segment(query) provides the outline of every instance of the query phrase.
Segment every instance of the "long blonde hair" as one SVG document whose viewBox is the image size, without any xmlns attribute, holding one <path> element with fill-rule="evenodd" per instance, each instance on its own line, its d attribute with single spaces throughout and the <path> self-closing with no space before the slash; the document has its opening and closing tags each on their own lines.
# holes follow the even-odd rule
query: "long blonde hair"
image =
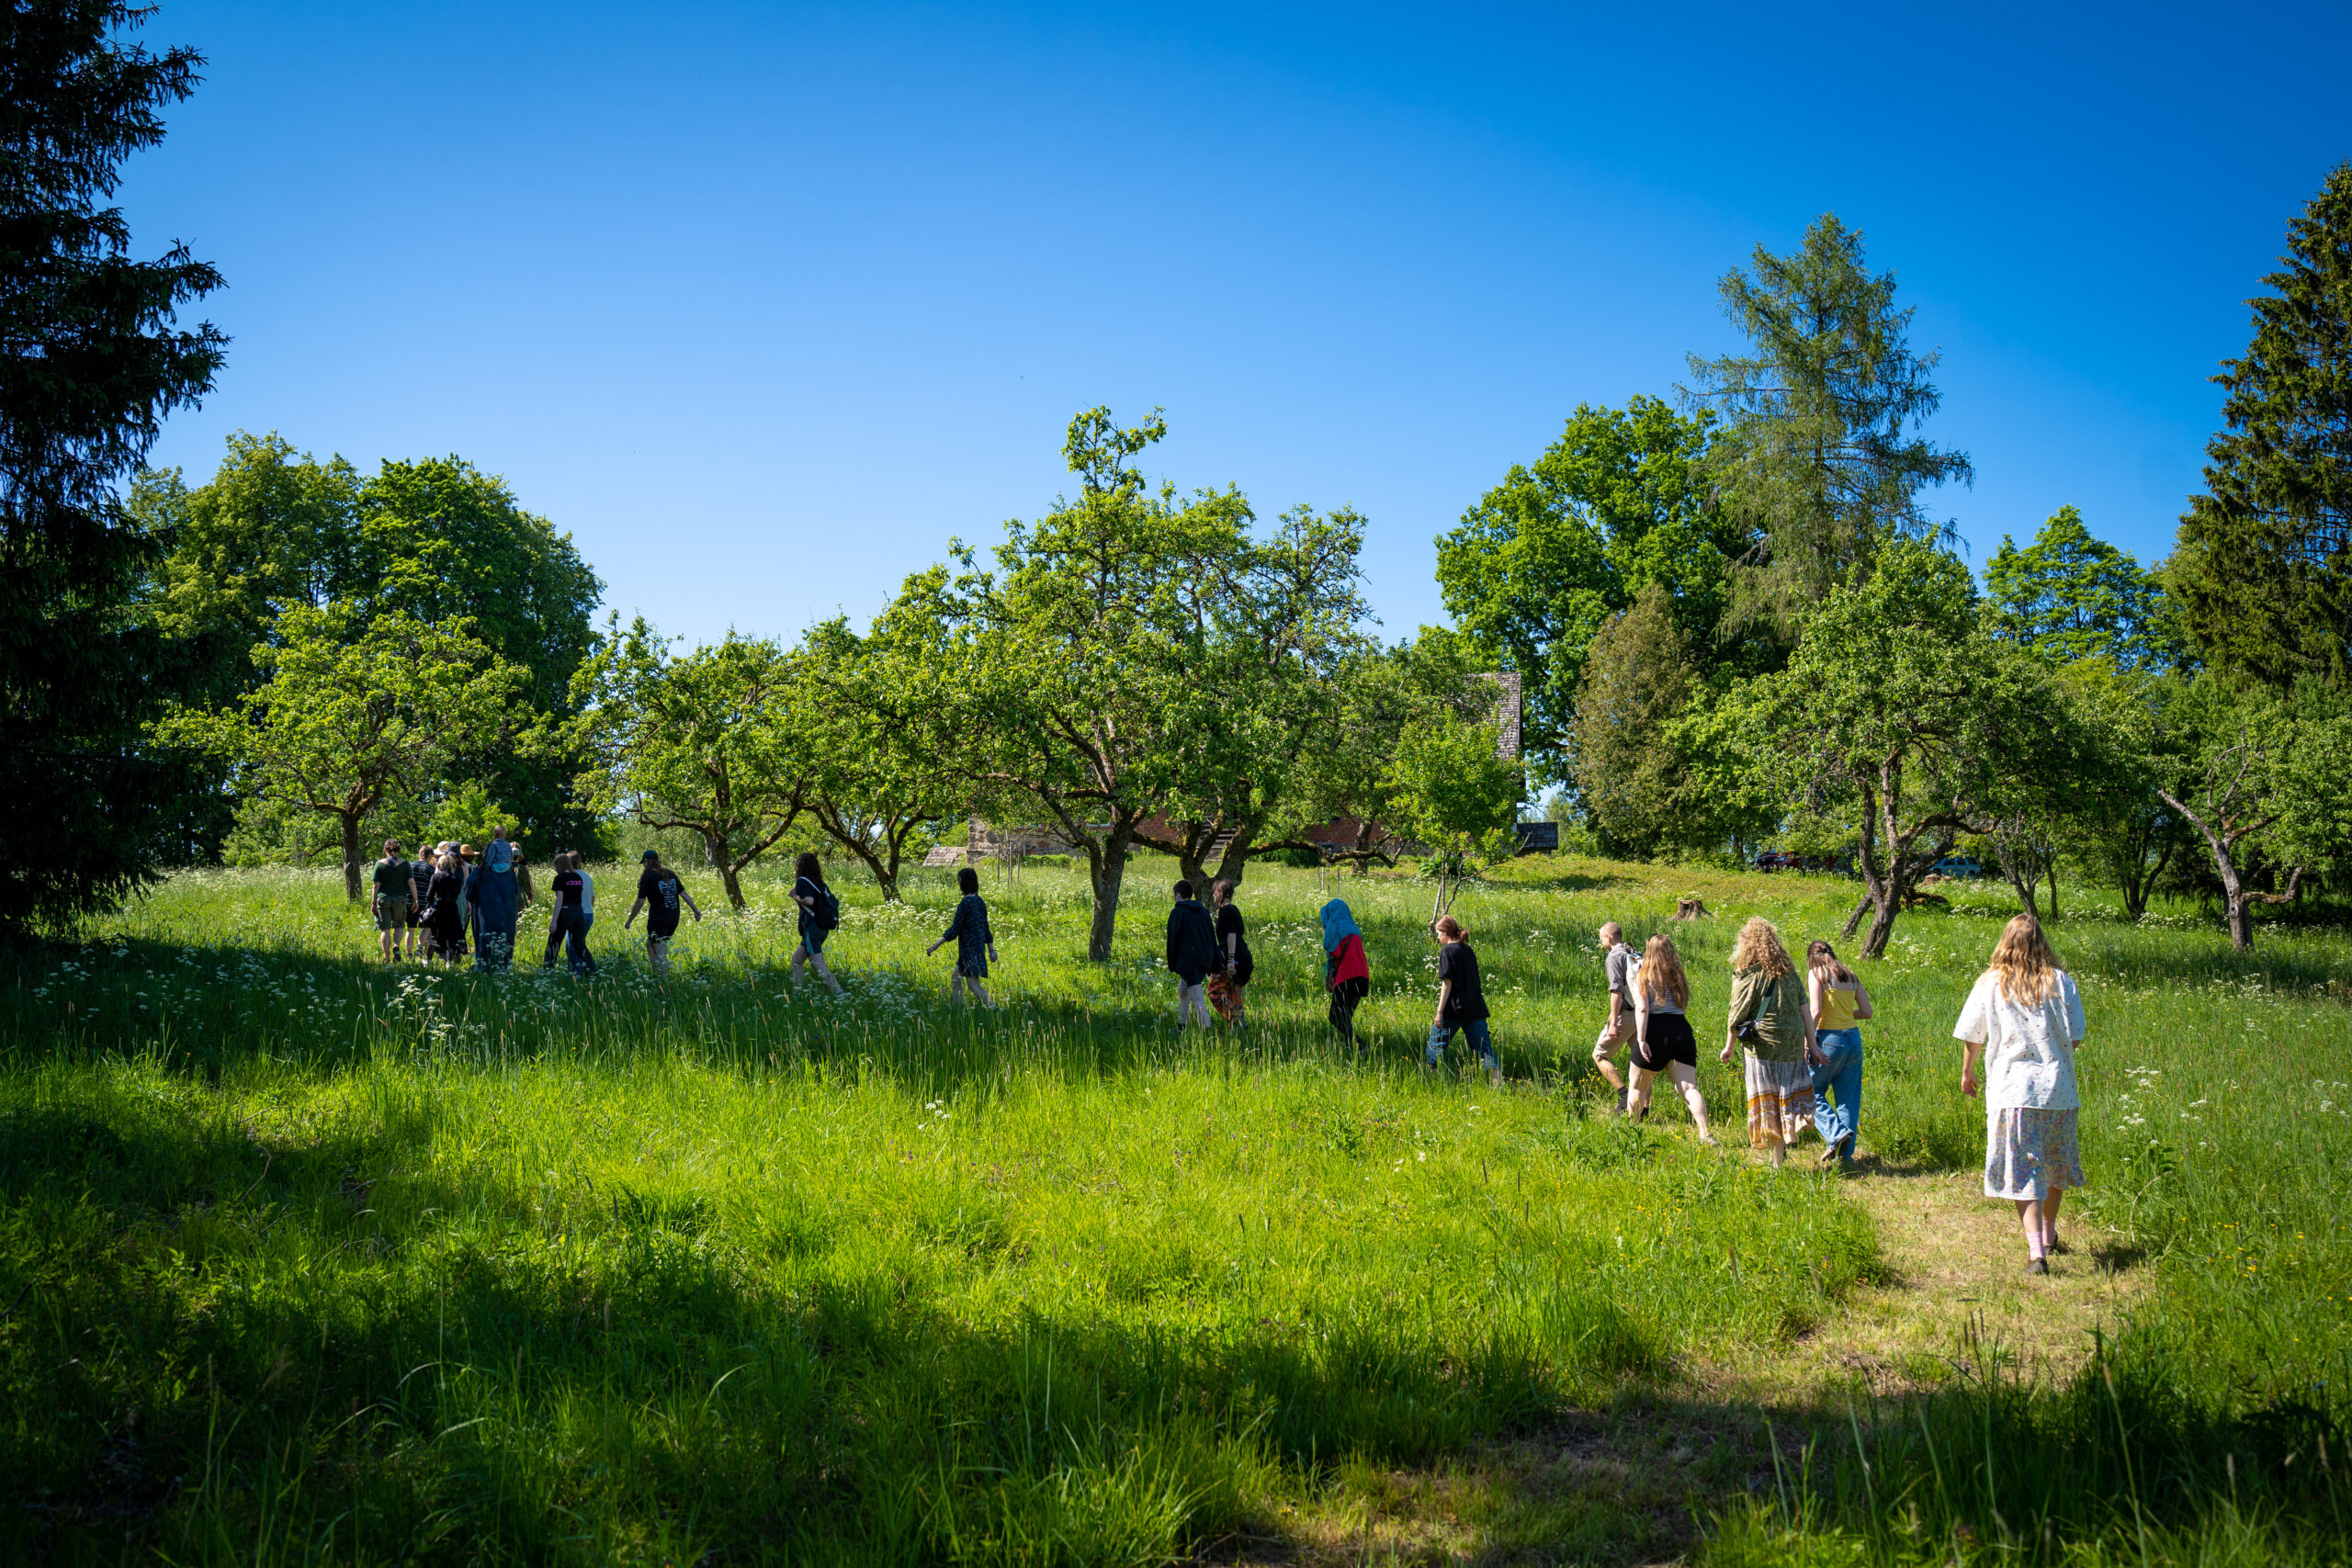
<svg viewBox="0 0 2352 1568">
<path fill-rule="evenodd" d="M 2036 1007 L 2047 1001 L 2054 989 L 2060 964 L 2036 919 L 2022 913 L 2008 921 L 1991 956 L 1987 971 L 1995 976 L 1999 991 L 2012 1002 Z"/>
<path fill-rule="evenodd" d="M 1731 967 L 1736 971 L 1759 967 L 1768 977 L 1776 979 L 1794 975 L 1795 968 L 1774 925 L 1763 917 L 1751 917 L 1742 927 L 1736 938 L 1731 956 Z"/>
<path fill-rule="evenodd" d="M 1816 940 L 1808 945 L 1807 964 L 1809 970 L 1822 976 L 1824 985 L 1854 985 L 1856 977 L 1852 971 L 1839 960 L 1829 942 Z"/>
<path fill-rule="evenodd" d="M 1638 976 L 1639 984 L 1645 996 L 1651 1000 L 1668 999 L 1678 1008 L 1688 1008 L 1691 988 L 1675 945 L 1668 936 L 1661 933 L 1650 936 L 1645 943 Z"/>
</svg>

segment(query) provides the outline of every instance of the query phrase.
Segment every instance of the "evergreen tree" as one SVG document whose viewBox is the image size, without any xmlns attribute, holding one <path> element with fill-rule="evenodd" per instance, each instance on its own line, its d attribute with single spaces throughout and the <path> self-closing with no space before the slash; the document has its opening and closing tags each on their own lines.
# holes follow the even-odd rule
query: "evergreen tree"
<svg viewBox="0 0 2352 1568">
<path fill-rule="evenodd" d="M 1668 739 L 1668 727 L 1680 714 L 1693 688 L 1686 641 L 1665 588 L 1656 583 L 1645 588 L 1632 609 L 1611 621 L 1594 639 L 1583 663 L 1572 750 L 1576 790 L 1607 852 L 1645 860 L 1684 837 L 1686 822 L 1678 799 L 1683 773 L 1680 752 Z"/>
<path fill-rule="evenodd" d="M 1758 246 L 1751 274 L 1736 268 L 1720 282 L 1727 316 L 1753 344 L 1749 354 L 1689 361 L 1695 385 L 1684 397 L 1721 417 L 1704 468 L 1731 522 L 1764 541 L 1743 561 L 1735 620 L 1762 619 L 1788 635 L 1810 605 L 1891 540 L 1935 536 L 1944 531 L 1924 514 L 1917 497 L 1924 487 L 1973 477 L 1967 457 L 1938 448 L 1915 432 L 1940 403 L 1930 377 L 1940 355 L 1913 353 L 1905 340 L 1914 311 L 1894 307 L 1894 275 L 1867 272 L 1861 236 L 1826 213 L 1810 227 L 1799 250 L 1781 256 Z"/>
<path fill-rule="evenodd" d="M 151 447 L 166 412 L 201 398 L 222 363 L 225 338 L 209 323 L 177 330 L 176 312 L 220 285 L 219 274 L 175 245 L 154 262 L 132 259 L 127 222 L 110 205 L 123 159 L 164 137 L 161 109 L 193 92 L 202 57 L 185 47 L 155 53 L 127 40 L 147 13 L 118 0 L 51 0 L 0 8 L 0 679 L 13 741 L 0 756 L 0 931 L 62 921 L 108 904 L 148 877 L 167 852 L 187 769 L 141 742 L 168 678 L 161 636 L 133 614 L 133 600 L 157 559 L 156 538 L 125 510 L 118 487 Z"/>
<path fill-rule="evenodd" d="M 2286 690 L 2299 675 L 2315 675 L 2339 690 L 2352 690 L 2352 160 L 2338 165 L 2301 216 L 2290 223 L 2284 266 L 2263 280 L 2275 293 L 2253 300 L 2254 334 L 2245 357 L 2225 362 L 2215 380 L 2226 389 L 2222 430 L 2209 442 L 2205 492 L 2192 499 L 2167 575 L 2188 632 L 2211 663 Z"/>
</svg>

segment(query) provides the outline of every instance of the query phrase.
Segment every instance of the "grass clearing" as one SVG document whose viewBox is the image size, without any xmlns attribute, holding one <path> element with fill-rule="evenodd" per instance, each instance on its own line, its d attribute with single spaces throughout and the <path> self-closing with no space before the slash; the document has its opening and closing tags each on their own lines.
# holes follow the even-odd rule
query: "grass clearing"
<svg viewBox="0 0 2352 1568">
<path fill-rule="evenodd" d="M 1132 877 L 1114 963 L 1082 964 L 1083 878 L 1040 865 L 989 890 L 1003 956 L 992 1014 L 945 1005 L 947 878 L 919 874 L 899 908 L 854 885 L 831 954 L 850 992 L 841 1002 L 784 984 L 793 930 L 780 886 L 683 932 L 665 984 L 616 931 L 626 878 L 607 873 L 598 979 L 385 970 L 332 875 L 209 873 L 180 876 L 83 944 L 0 959 L 0 1374 L 11 1393 L 0 1449 L 31 1554 L 54 1560 L 1158 1562 L 1172 1558 L 1784 1562 L 2228 1554 L 2334 1561 L 2352 1305 L 2340 1197 L 2352 1140 L 2352 945 L 2340 932 L 2274 928 L 2242 959 L 2215 932 L 2075 915 L 2052 932 L 2092 1015 L 2082 1066 L 2088 1192 L 2067 1204 L 2074 1253 L 2049 1282 L 2023 1280 L 2011 1216 L 1974 1195 L 1983 1112 L 1957 1094 L 1950 1021 L 2007 912 L 2000 898 L 1906 918 L 1872 984 L 1860 1179 L 1772 1172 L 1696 1144 L 1678 1105 L 1638 1129 L 1606 1115 L 1586 1055 L 1601 1010 L 1594 926 L 1672 930 L 1690 958 L 1702 1043 L 1720 1028 L 1736 917 L 1770 913 L 1792 940 L 1836 932 L 1850 885 L 1572 861 L 1519 862 L 1457 906 L 1483 956 L 1509 1087 L 1419 1071 L 1435 964 L 1421 884 L 1258 868 L 1243 898 L 1260 963 L 1248 1038 L 1175 1033 L 1150 859 Z M 1323 1021 L 1314 912 L 1330 886 L 1356 906 L 1375 971 L 1360 1060 L 1342 1059 Z M 1707 1059 L 1701 1078 L 1727 1145 L 1741 1142 L 1737 1074 Z M 1726 918 L 1673 926 L 1685 891 Z"/>
</svg>

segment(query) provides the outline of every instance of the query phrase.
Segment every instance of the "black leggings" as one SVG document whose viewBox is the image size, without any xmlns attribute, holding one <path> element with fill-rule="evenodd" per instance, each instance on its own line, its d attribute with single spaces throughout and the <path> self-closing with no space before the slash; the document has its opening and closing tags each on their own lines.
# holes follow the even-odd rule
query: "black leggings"
<svg viewBox="0 0 2352 1568">
<path fill-rule="evenodd" d="M 1342 1039 L 1353 1043 L 1353 1018 L 1359 1005 L 1369 993 L 1369 980 L 1362 976 L 1352 976 L 1331 988 L 1329 1013 L 1329 1022 Z"/>
</svg>

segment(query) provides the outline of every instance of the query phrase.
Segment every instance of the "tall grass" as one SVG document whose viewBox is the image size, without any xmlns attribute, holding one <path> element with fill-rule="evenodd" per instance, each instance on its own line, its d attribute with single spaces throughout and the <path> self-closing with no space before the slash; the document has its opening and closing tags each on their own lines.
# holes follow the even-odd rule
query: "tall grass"
<svg viewBox="0 0 2352 1568">
<path fill-rule="evenodd" d="M 1847 886 L 1530 861 L 1464 897 L 1513 1084 L 1503 1093 L 1417 1069 L 1434 979 L 1419 884 L 1257 871 L 1245 898 L 1260 963 L 1248 1035 L 1179 1033 L 1157 957 L 1159 901 L 1138 883 L 1111 964 L 1084 964 L 1081 879 L 1036 866 L 989 893 L 1003 954 L 989 1014 L 944 1004 L 945 957 L 922 958 L 955 897 L 944 875 L 884 907 L 854 888 L 831 954 L 848 996 L 784 983 L 793 922 L 777 886 L 681 934 L 674 975 L 654 978 L 618 931 L 626 879 L 602 880 L 598 978 L 385 970 L 332 878 L 283 872 L 182 876 L 84 945 L 6 957 L 0 1005 L 0 1464 L 40 1552 L 190 1560 L 1158 1562 L 1273 1521 L 1352 1464 L 1414 1465 L 1646 1388 L 1704 1400 L 1709 1359 L 1730 1344 L 1765 1352 L 1828 1321 L 1857 1285 L 1888 1274 L 1868 1217 L 1838 1183 L 1699 1148 L 1676 1109 L 1641 1129 L 1601 1115 L 1587 1057 L 1601 999 L 1591 927 L 1664 928 L 1686 886 L 1726 913 L 1770 912 L 1797 938 L 1833 929 Z M 1739 1553 L 2122 1551 L 2142 1529 L 2304 1550 L 2321 1526 L 2327 1466 L 2245 1434 L 2341 1431 L 2348 1248 L 2337 1216 L 2352 1061 L 2342 1003 L 2352 948 L 2324 931 L 2278 935 L 2248 964 L 2209 934 L 2083 919 L 2055 932 L 2088 998 L 2086 1220 L 2112 1264 L 2154 1271 L 2149 1303 L 2076 1385 L 2054 1388 L 1991 1371 L 1900 1407 L 1860 1407 L 1841 1460 L 1832 1396 L 1792 1388 L 1790 1419 L 1815 1438 L 1768 1511 L 1733 1510 L 1707 1551 Z M 1957 1096 L 1949 1024 L 2005 910 L 1910 918 L 1873 985 L 1863 1145 L 1907 1168 L 1962 1168 L 1976 1158 L 1982 1112 Z M 1361 1060 L 1341 1055 L 1322 1020 L 1315 906 L 1334 890 L 1355 903 L 1375 969 Z M 1728 993 L 1729 919 L 1673 927 L 1691 960 L 1702 1042 Z M 1982 1426 L 1995 1447 L 1984 1488 L 1942 1482 L 1937 1456 Z M 1728 1145 L 1740 1142 L 1736 1071 L 1706 1065 L 1705 1086 Z"/>
</svg>

